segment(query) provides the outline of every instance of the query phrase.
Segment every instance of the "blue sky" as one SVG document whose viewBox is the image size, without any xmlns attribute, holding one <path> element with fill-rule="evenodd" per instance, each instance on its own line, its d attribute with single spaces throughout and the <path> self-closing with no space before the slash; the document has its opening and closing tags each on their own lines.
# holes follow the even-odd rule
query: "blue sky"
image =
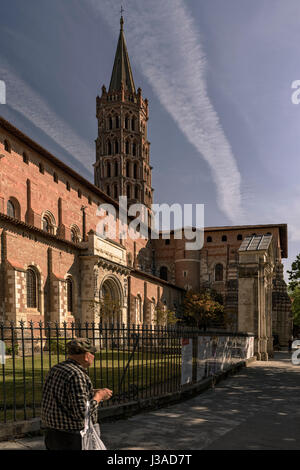
<svg viewBox="0 0 300 470">
<path fill-rule="evenodd" d="M 300 250 L 300 188 L 299 184 L 300 122 L 300 106 L 292 103 L 292 81 L 300 79 L 300 62 L 298 57 L 300 0 L 144 0 L 124 0 L 125 33 L 136 87 L 141 87 L 150 104 L 149 132 L 155 203 L 205 203 L 205 226 L 272 223 L 288 223 L 289 237 L 289 265 Z M 0 80 L 5 80 L 7 89 L 7 105 L 0 105 L 0 114 L 93 182 L 94 142 L 97 132 L 95 109 L 96 95 L 101 93 L 102 84 L 109 85 L 119 30 L 120 0 L 11 0 L 2 3 L 0 18 Z"/>
</svg>

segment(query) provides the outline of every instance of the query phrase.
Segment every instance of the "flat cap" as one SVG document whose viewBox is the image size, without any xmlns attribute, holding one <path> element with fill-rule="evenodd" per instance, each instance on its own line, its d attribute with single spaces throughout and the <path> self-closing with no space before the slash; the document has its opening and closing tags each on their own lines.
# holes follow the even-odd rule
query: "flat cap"
<svg viewBox="0 0 300 470">
<path fill-rule="evenodd" d="M 75 354 L 84 354 L 85 352 L 89 352 L 93 354 L 97 351 L 96 347 L 92 344 L 91 340 L 87 338 L 75 338 L 70 341 L 67 344 L 68 353 L 72 355 Z"/>
</svg>

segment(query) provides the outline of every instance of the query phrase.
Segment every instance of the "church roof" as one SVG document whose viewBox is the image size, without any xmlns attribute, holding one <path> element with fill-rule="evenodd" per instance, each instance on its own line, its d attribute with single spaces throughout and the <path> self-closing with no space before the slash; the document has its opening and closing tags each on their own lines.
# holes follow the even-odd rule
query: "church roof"
<svg viewBox="0 0 300 470">
<path fill-rule="evenodd" d="M 125 91 L 132 93 L 136 92 L 130 63 L 126 43 L 123 28 L 123 17 L 121 17 L 120 24 L 121 25 L 119 38 L 115 57 L 113 69 L 109 88 L 109 92 L 114 90 L 121 91 L 121 85 L 123 82 Z"/>
</svg>

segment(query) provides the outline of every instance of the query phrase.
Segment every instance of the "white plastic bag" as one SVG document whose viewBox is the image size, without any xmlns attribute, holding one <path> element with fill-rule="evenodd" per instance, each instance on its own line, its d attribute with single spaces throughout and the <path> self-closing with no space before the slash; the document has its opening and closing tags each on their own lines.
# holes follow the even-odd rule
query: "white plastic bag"
<svg viewBox="0 0 300 470">
<path fill-rule="evenodd" d="M 100 428 L 99 424 L 93 424 L 92 421 L 89 410 L 90 410 L 90 404 L 91 403 L 87 402 L 85 417 L 84 429 L 81 431 L 82 445 L 82 450 L 107 450 L 105 446 L 100 437 Z"/>
</svg>

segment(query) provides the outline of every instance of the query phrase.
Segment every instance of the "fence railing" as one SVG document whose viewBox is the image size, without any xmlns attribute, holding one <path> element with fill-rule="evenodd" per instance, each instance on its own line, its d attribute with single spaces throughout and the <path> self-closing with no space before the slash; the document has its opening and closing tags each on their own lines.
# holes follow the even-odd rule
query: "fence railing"
<svg viewBox="0 0 300 470">
<path fill-rule="evenodd" d="M 123 325 L 64 323 L 60 325 L 56 323 L 39 324 L 20 322 L 18 326 L 13 323 L 8 324 L 0 323 L 0 367 L 2 368 L 0 382 L 0 422 L 25 420 L 39 416 L 44 380 L 51 367 L 67 358 L 67 342 L 74 337 L 88 337 L 97 348 L 93 366 L 89 368 L 88 373 L 95 388 L 109 388 L 113 390 L 113 398 L 101 405 L 105 407 L 178 391 L 186 384 L 198 381 L 229 366 L 234 362 L 253 355 L 250 342 L 254 339 L 248 335 L 213 332 L 202 332 L 195 328 L 173 326 Z"/>
</svg>

